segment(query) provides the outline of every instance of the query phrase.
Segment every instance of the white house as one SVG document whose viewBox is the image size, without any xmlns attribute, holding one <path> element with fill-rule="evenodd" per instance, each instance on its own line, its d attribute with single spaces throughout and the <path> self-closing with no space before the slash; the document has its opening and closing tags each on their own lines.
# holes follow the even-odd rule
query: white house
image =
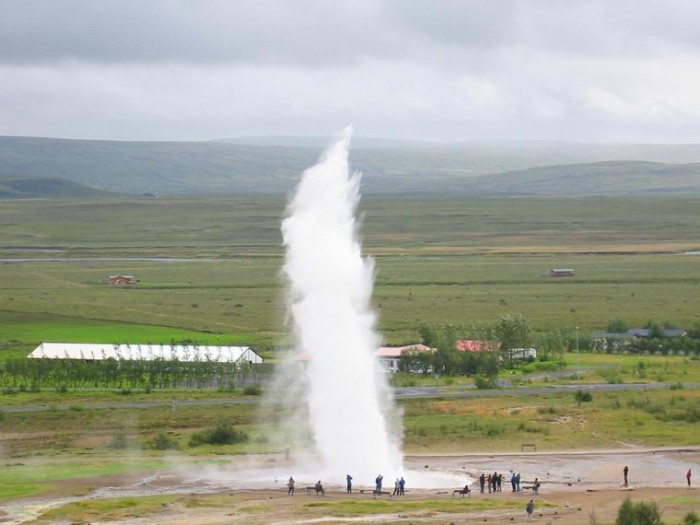
<svg viewBox="0 0 700 525">
<path fill-rule="evenodd" d="M 434 351 L 434 349 L 422 344 L 417 344 L 398 347 L 382 347 L 377 350 L 376 355 L 385 372 L 394 373 L 399 372 L 399 366 L 403 353 L 407 351 Z"/>
</svg>

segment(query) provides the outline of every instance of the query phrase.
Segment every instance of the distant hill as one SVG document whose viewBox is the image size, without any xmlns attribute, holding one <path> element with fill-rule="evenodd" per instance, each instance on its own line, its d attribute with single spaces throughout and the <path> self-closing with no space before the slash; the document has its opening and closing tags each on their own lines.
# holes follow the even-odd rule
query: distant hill
<svg viewBox="0 0 700 525">
<path fill-rule="evenodd" d="M 363 173 L 363 193 L 407 193 L 479 195 L 555 195 L 657 192 L 700 193 L 697 165 L 700 161 L 700 145 L 646 145 L 584 144 L 560 142 L 488 142 L 442 143 L 354 137 L 351 144 L 351 166 Z M 57 178 L 105 191 L 136 194 L 150 193 L 171 194 L 236 194 L 255 193 L 286 194 L 292 190 L 302 171 L 316 162 L 329 140 L 311 137 L 253 137 L 202 142 L 133 142 L 12 137 L 0 137 L 0 177 L 25 178 Z"/>
<path fill-rule="evenodd" d="M 319 151 L 325 149 L 334 141 L 334 137 L 313 137 L 283 136 L 254 136 L 218 139 L 210 141 L 218 143 L 257 146 L 267 146 L 312 148 Z M 387 148 L 398 149 L 432 148 L 441 147 L 441 143 L 412 140 L 366 137 L 352 137 L 351 142 L 352 150 L 365 149 L 383 149 Z"/>
<path fill-rule="evenodd" d="M 62 179 L 53 177 L 26 177 L 20 178 L 0 177 L 0 199 L 54 198 L 73 198 L 96 197 L 105 197 L 114 194 Z"/>
<path fill-rule="evenodd" d="M 657 194 L 683 194 L 700 193 L 700 163 L 682 164 L 672 164 L 637 161 L 609 161 L 595 163 L 547 166 L 484 177 L 480 177 L 478 186 L 471 186 L 470 193 L 483 193 L 491 195 L 594 195 Z"/>
</svg>

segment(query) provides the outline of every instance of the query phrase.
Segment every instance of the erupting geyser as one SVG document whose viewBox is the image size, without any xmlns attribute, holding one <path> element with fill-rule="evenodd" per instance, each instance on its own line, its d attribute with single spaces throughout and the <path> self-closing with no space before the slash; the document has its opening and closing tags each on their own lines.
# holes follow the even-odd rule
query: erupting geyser
<svg viewBox="0 0 700 525">
<path fill-rule="evenodd" d="M 307 360 L 304 370 L 304 399 L 295 400 L 304 406 L 305 420 L 299 424 L 307 428 L 319 462 L 315 470 L 329 482 L 342 482 L 349 472 L 359 484 L 370 484 L 380 472 L 389 483 L 403 471 L 399 434 L 392 424 L 398 419 L 392 395 L 375 354 L 381 341 L 375 330 L 376 317 L 370 305 L 374 274 L 373 260 L 362 256 L 355 213 L 359 199 L 360 174 L 349 171 L 348 152 L 351 130 L 347 128 L 340 139 L 327 150 L 318 164 L 305 171 L 295 193 L 288 206 L 288 215 L 281 225 L 286 256 L 283 272 L 289 284 L 288 306 L 296 346 Z M 294 397 L 293 389 L 286 394 Z"/>
</svg>

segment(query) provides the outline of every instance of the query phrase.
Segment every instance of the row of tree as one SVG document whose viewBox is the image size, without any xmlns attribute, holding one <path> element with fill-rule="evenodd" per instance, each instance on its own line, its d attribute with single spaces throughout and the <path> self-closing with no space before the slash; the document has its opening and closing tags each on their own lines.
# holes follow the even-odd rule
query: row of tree
<svg viewBox="0 0 700 525">
<path fill-rule="evenodd" d="M 53 359 L 25 359 L 7 359 L 0 369 L 0 383 L 6 388 L 78 387 L 131 388 L 235 388 L 246 384 L 255 379 L 254 367 L 247 362 L 237 363 L 210 361 L 197 362 L 159 359 L 147 360 L 117 360 L 113 359 L 99 360 Z"/>
<path fill-rule="evenodd" d="M 650 331 L 648 338 L 633 338 L 621 339 L 613 337 L 598 341 L 574 328 L 553 330 L 541 333 L 534 332 L 525 315 L 504 315 L 497 322 L 465 325 L 441 324 L 423 324 L 419 330 L 422 343 L 437 350 L 432 352 L 408 351 L 402 358 L 401 367 L 404 372 L 434 372 L 447 375 L 461 374 L 494 377 L 502 370 L 515 367 L 523 362 L 511 349 L 533 347 L 537 348 L 537 360 L 544 361 L 562 362 L 564 352 L 581 351 L 595 351 L 635 353 L 700 355 L 700 323 L 689 329 L 684 337 L 664 337 L 664 329 L 674 328 L 672 323 L 651 321 L 644 326 Z M 477 341 L 488 346 L 493 351 L 458 351 L 457 342 L 462 340 Z M 610 321 L 608 328 L 611 333 L 624 333 L 629 329 L 623 321 L 615 319 Z"/>
</svg>

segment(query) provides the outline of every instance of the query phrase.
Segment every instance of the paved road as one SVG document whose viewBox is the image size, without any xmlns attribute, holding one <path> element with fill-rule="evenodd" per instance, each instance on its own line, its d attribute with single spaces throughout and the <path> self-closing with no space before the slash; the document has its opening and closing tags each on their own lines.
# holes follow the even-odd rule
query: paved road
<svg viewBox="0 0 700 525">
<path fill-rule="evenodd" d="M 559 394 L 563 392 L 575 392 L 579 390 L 593 392 L 604 392 L 628 390 L 662 390 L 670 388 L 670 384 L 662 383 L 654 383 L 644 384 L 631 383 L 627 384 L 591 384 L 555 385 L 544 387 L 529 387 L 486 389 L 479 390 L 474 387 L 465 386 L 448 388 L 442 387 L 409 387 L 394 389 L 395 398 L 455 397 L 472 398 L 483 397 L 493 397 L 507 395 L 536 395 Z M 699 383 L 687 383 L 682 386 L 686 389 L 696 389 L 700 387 Z"/>
</svg>

